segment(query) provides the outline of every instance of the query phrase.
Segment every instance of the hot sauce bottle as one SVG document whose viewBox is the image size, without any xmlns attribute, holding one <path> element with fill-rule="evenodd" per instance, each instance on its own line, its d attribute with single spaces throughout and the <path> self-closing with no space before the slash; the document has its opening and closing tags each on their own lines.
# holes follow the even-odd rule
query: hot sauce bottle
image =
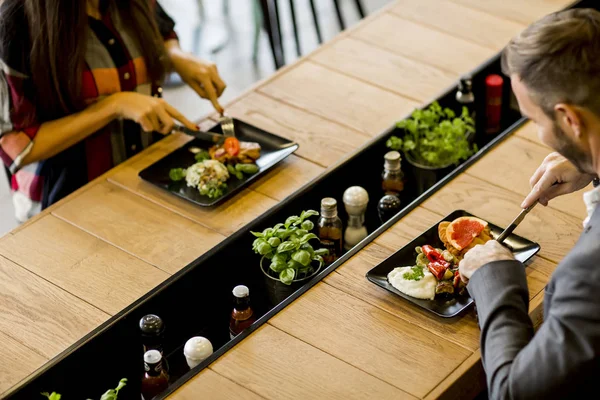
<svg viewBox="0 0 600 400">
<path fill-rule="evenodd" d="M 145 372 L 141 382 L 141 386 L 142 396 L 144 400 L 150 400 L 167 389 L 169 378 L 162 365 L 162 354 L 157 350 L 150 350 L 144 353 L 144 364 Z"/>
<path fill-rule="evenodd" d="M 254 315 L 253 310 L 250 304 L 249 289 L 243 285 L 238 285 L 233 289 L 234 301 L 234 307 L 231 315 L 229 328 L 231 340 L 232 339 L 255 322 L 256 319 Z"/>
<path fill-rule="evenodd" d="M 329 254 L 323 257 L 325 265 L 329 265 L 342 255 L 343 231 L 343 225 L 341 220 L 338 215 L 337 202 L 334 198 L 328 197 L 323 199 L 322 198 L 320 217 L 317 224 L 319 238 L 323 247 L 329 250 Z"/>
<path fill-rule="evenodd" d="M 502 94 L 504 80 L 500 75 L 492 74 L 487 76 L 485 81 L 486 85 L 486 134 L 494 134 L 499 132 L 501 125 Z"/>
</svg>

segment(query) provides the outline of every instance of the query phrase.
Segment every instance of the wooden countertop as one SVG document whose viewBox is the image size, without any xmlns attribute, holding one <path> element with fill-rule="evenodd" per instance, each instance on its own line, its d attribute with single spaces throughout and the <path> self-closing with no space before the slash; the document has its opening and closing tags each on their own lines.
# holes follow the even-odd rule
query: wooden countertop
<svg viewBox="0 0 600 400">
<path fill-rule="evenodd" d="M 136 177 L 139 171 L 189 140 L 185 135 L 172 135 L 124 163 L 0 239 L 0 339 L 6 344 L 0 370 L 0 395 L 63 350 L 250 221 L 346 157 L 397 120 L 454 84 L 460 76 L 496 54 L 512 36 L 541 16 L 568 6 L 571 0 L 398 0 L 304 58 L 250 89 L 227 108 L 237 118 L 297 141 L 301 148 L 266 177 L 210 212 L 152 187 Z M 483 379 L 479 349 L 479 332 L 473 311 L 450 323 L 421 310 L 366 281 L 364 273 L 454 209 L 464 209 L 500 225 L 507 225 L 519 211 L 518 205 L 529 189 L 527 180 L 550 150 L 538 142 L 533 124 L 526 125 L 372 243 L 173 394 L 172 399 L 187 399 L 380 398 L 468 398 L 482 389 Z M 540 243 L 543 248 L 527 270 L 533 320 L 540 323 L 543 289 L 553 270 L 578 238 L 585 209 L 579 193 L 554 201 L 550 207 L 536 207 L 516 232 Z"/>
</svg>

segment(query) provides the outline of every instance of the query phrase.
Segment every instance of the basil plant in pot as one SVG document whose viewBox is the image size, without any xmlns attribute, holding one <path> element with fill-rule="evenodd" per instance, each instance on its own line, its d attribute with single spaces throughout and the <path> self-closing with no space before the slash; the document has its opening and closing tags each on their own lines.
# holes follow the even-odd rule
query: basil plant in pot
<svg viewBox="0 0 600 400">
<path fill-rule="evenodd" d="M 404 132 L 402 139 L 394 135 L 386 142 L 386 146 L 393 150 L 402 151 L 413 168 L 419 194 L 425 191 L 448 173 L 451 166 L 458 165 L 461 160 L 465 160 L 478 151 L 477 145 L 472 143 L 472 136 L 475 132 L 475 126 L 467 108 L 462 107 L 462 113 L 458 116 L 451 108 L 442 108 L 436 100 L 428 108 L 414 110 L 410 117 L 404 120 L 397 122 L 396 126 Z"/>
<path fill-rule="evenodd" d="M 329 254 L 327 249 L 314 249 L 310 241 L 319 241 L 317 235 L 312 232 L 315 226 L 309 218 L 320 214 L 313 210 L 302 211 L 300 216 L 289 216 L 284 223 L 279 223 L 260 232 L 251 232 L 256 238 L 253 243 L 252 248 L 255 253 L 261 255 L 260 266 L 263 273 L 271 301 L 276 304 L 282 301 L 320 271 L 324 264 L 323 256 Z"/>
</svg>

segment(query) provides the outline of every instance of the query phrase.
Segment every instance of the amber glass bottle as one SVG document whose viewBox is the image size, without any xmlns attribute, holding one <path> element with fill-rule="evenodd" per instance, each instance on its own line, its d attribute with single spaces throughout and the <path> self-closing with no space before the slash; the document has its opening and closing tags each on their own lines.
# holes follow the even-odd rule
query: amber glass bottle
<svg viewBox="0 0 600 400">
<path fill-rule="evenodd" d="M 337 206 L 337 201 L 333 198 L 324 198 L 321 202 L 321 210 L 320 217 L 317 224 L 318 234 L 322 247 L 329 249 L 329 254 L 323 257 L 325 265 L 331 264 L 341 256 L 343 240 L 343 225 L 341 220 L 338 215 Z"/>
<path fill-rule="evenodd" d="M 142 396 L 144 400 L 150 400 L 167 389 L 169 378 L 167 372 L 163 369 L 162 362 L 162 355 L 158 350 L 153 349 L 144 353 L 144 362 L 145 372 L 141 384 Z"/>
<path fill-rule="evenodd" d="M 230 320 L 230 328 L 229 326 L 231 340 L 232 339 L 255 322 L 256 318 L 250 303 L 249 288 L 243 285 L 238 285 L 233 289 L 234 301 L 234 305 Z"/>
<path fill-rule="evenodd" d="M 401 154 L 397 151 L 390 151 L 384 155 L 384 170 L 382 174 L 382 188 L 385 194 L 392 194 L 398 196 L 404 189 L 404 174 L 401 168 Z"/>
</svg>

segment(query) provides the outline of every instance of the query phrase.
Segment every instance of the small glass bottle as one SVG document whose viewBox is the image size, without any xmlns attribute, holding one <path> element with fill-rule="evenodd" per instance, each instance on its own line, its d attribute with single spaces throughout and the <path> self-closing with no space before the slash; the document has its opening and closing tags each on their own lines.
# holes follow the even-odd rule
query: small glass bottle
<svg viewBox="0 0 600 400">
<path fill-rule="evenodd" d="M 328 265 L 332 263 L 340 257 L 342 253 L 342 247 L 343 225 L 341 220 L 338 215 L 337 202 L 334 198 L 329 197 L 322 199 L 320 217 L 317 224 L 319 238 L 323 247 L 329 250 L 329 254 L 323 257 L 325 265 Z"/>
<path fill-rule="evenodd" d="M 148 314 L 141 318 L 139 322 L 139 326 L 142 336 L 143 350 L 145 354 L 149 350 L 158 350 L 163 358 L 162 362 L 164 370 L 168 371 L 169 367 L 166 358 L 164 358 L 163 344 L 164 338 L 165 326 L 162 319 L 158 316 L 154 314 Z"/>
<path fill-rule="evenodd" d="M 167 389 L 169 380 L 167 372 L 163 369 L 162 362 L 162 354 L 157 350 L 153 349 L 144 353 L 144 364 L 145 372 L 142 378 L 141 385 L 141 392 L 144 400 L 150 400 Z"/>
<path fill-rule="evenodd" d="M 250 304 L 249 289 L 243 285 L 238 285 L 233 289 L 234 301 L 234 307 L 231 315 L 229 328 L 231 340 L 232 339 L 255 322 L 256 319 L 252 308 Z"/>
<path fill-rule="evenodd" d="M 380 200 L 378 204 L 378 214 L 382 225 L 395 215 L 401 210 L 401 201 L 396 195 L 388 194 L 383 196 Z"/>
<path fill-rule="evenodd" d="M 384 155 L 384 170 L 382 174 L 382 188 L 385 194 L 390 194 L 399 195 L 404 189 L 404 174 L 401 169 L 401 154 L 397 151 L 390 151 Z"/>
<path fill-rule="evenodd" d="M 363 188 L 359 186 L 354 186 L 349 188 L 344 192 L 343 199 L 346 211 L 349 217 L 348 223 L 344 235 L 344 249 L 349 250 L 369 235 L 364 224 L 365 220 L 364 216 L 368 204 L 369 198 L 367 191 Z"/>
<path fill-rule="evenodd" d="M 475 97 L 472 88 L 472 79 L 470 75 L 466 75 L 459 80 L 458 87 L 456 94 L 456 99 L 459 104 L 463 106 L 467 107 L 470 116 L 475 122 Z"/>
</svg>

